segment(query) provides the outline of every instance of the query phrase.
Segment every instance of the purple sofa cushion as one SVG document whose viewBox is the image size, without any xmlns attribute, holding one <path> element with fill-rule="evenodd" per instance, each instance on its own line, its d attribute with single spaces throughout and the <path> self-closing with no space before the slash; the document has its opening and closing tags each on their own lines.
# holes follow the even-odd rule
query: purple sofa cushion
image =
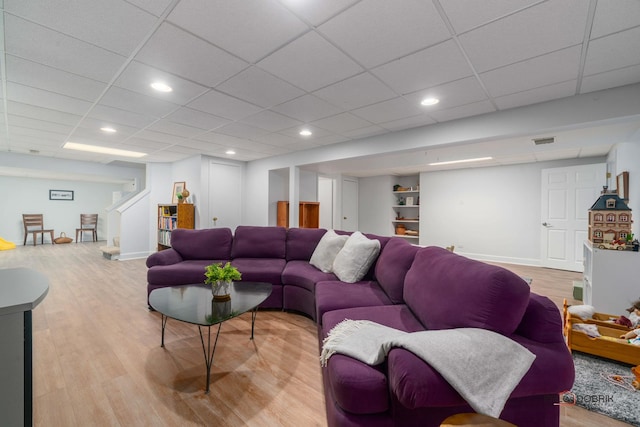
<svg viewBox="0 0 640 427">
<path fill-rule="evenodd" d="M 412 312 L 407 305 L 401 304 L 391 305 L 367 307 L 358 307 L 346 309 L 341 309 L 325 312 L 322 317 L 322 324 L 321 328 L 322 338 L 326 337 L 330 330 L 336 325 L 345 319 L 360 320 L 369 320 L 393 328 L 408 332 L 414 332 L 423 331 L 424 327 Z"/>
<path fill-rule="evenodd" d="M 231 258 L 277 258 L 284 259 L 286 247 L 286 229 L 282 227 L 241 226 L 238 226 L 235 231 L 231 253 Z"/>
<path fill-rule="evenodd" d="M 187 260 L 171 265 L 157 265 L 152 267 L 147 270 L 147 283 L 151 285 L 157 285 L 168 286 L 198 283 L 204 283 L 204 274 L 206 266 L 212 263 L 226 263 L 228 260 Z"/>
<path fill-rule="evenodd" d="M 308 261 L 295 260 L 287 262 L 287 263 L 282 274 L 282 283 L 285 285 L 295 285 L 306 289 L 314 293 L 316 283 L 323 281 L 337 280 L 337 277 L 332 273 L 325 273 L 308 263 Z"/>
<path fill-rule="evenodd" d="M 267 282 L 276 285 L 281 285 L 281 277 L 286 263 L 285 259 L 256 258 L 239 258 L 231 260 L 231 264 L 239 270 L 242 276 L 242 281 L 250 281 Z"/>
<path fill-rule="evenodd" d="M 327 230 L 322 228 L 318 229 L 302 228 L 291 228 L 287 230 L 286 243 L 286 257 L 287 261 L 294 260 L 302 260 L 309 261 L 318 243 Z"/>
<path fill-rule="evenodd" d="M 405 277 L 412 264 L 419 247 L 412 245 L 402 238 L 396 238 L 394 237 L 386 244 L 377 261 L 375 269 L 375 277 L 388 296 L 391 301 L 396 304 L 403 302 L 403 290 Z"/>
<path fill-rule="evenodd" d="M 196 230 L 186 229 L 176 229 L 171 232 L 171 246 L 176 251 L 186 260 L 205 260 L 230 259 L 233 236 L 230 228 L 214 228 L 210 229 L 200 229 Z"/>
<path fill-rule="evenodd" d="M 486 329 L 506 335 L 512 334 L 519 324 L 528 305 L 530 288 L 522 278 L 504 268 L 469 259 L 438 247 L 426 247 L 419 250 L 409 271 L 406 276 L 403 297 L 405 301 L 427 329 L 444 329 L 469 327 Z"/>
<path fill-rule="evenodd" d="M 152 253 L 146 260 L 146 267 L 150 268 L 157 265 L 169 265 L 178 263 L 184 260 L 182 257 L 176 250 L 172 248 L 167 249 Z"/>
<path fill-rule="evenodd" d="M 383 306 L 393 304 L 376 281 L 362 281 L 354 283 L 347 283 L 339 281 L 323 281 L 316 284 L 315 292 L 316 312 L 316 319 L 321 320 L 324 313 L 330 311 L 341 309 L 356 307 Z"/>
</svg>

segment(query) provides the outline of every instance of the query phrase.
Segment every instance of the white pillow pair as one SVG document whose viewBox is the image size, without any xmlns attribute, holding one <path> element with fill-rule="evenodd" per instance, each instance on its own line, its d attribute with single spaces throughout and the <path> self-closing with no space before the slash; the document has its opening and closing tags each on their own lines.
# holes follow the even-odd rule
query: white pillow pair
<svg viewBox="0 0 640 427">
<path fill-rule="evenodd" d="M 350 283 L 356 282 L 362 279 L 378 256 L 380 249 L 380 241 L 373 239 L 369 239 L 358 231 L 354 232 L 351 236 L 339 235 L 332 230 L 328 230 L 319 242 L 310 259 L 310 263 L 325 273 L 333 272 L 342 281 Z"/>
</svg>

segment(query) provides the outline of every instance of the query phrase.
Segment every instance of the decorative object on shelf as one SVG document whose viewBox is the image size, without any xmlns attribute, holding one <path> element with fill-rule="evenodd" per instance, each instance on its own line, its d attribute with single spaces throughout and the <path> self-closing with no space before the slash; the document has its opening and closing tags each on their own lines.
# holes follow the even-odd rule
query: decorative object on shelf
<svg viewBox="0 0 640 427">
<path fill-rule="evenodd" d="M 609 191 L 607 186 L 604 186 L 601 195 L 589 210 L 588 235 L 588 239 L 592 242 L 594 247 L 601 249 L 626 250 L 632 250 L 633 246 L 632 241 L 629 241 L 629 236 L 634 239 L 631 231 L 632 217 L 631 210 L 620 196 L 615 192 Z"/>
<path fill-rule="evenodd" d="M 186 183 L 184 182 L 174 182 L 173 186 L 172 201 L 173 204 L 176 204 L 180 202 L 181 194 L 186 187 Z"/>
<path fill-rule="evenodd" d="M 405 198 L 401 196 L 401 197 L 398 198 L 398 205 L 405 205 L 406 201 L 405 203 Z"/>
<path fill-rule="evenodd" d="M 190 193 L 188 189 L 184 188 L 180 194 L 179 192 L 178 199 L 179 199 L 178 203 L 186 203 L 190 194 Z"/>
<path fill-rule="evenodd" d="M 215 263 L 210 265 L 205 268 L 205 277 L 204 284 L 210 284 L 212 288 L 213 298 L 214 301 L 226 301 L 230 300 L 230 286 L 233 281 L 241 280 L 241 274 L 236 267 L 233 267 L 228 261 L 223 267 L 221 263 Z"/>
<path fill-rule="evenodd" d="M 407 197 L 406 198 L 406 205 L 413 205 L 415 204 L 414 201 L 415 200 L 414 197 L 409 196 Z"/>
<path fill-rule="evenodd" d="M 398 235 L 405 235 L 407 230 L 406 231 L 406 226 L 403 224 L 397 224 L 395 228 L 395 233 Z"/>
<path fill-rule="evenodd" d="M 399 191 L 399 189 L 401 186 L 397 184 L 393 186 L 393 191 Z"/>
</svg>

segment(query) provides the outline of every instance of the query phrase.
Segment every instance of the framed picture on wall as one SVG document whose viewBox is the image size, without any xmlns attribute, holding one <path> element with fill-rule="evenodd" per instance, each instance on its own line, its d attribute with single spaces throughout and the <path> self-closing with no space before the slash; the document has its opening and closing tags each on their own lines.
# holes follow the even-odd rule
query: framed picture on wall
<svg viewBox="0 0 640 427">
<path fill-rule="evenodd" d="M 172 204 L 177 204 L 179 200 L 177 194 L 182 192 L 185 188 L 186 184 L 185 182 L 174 182 L 173 187 L 172 200 Z"/>
<path fill-rule="evenodd" d="M 617 175 L 617 188 L 618 196 L 626 202 L 629 200 L 629 172 L 625 171 Z"/>
<path fill-rule="evenodd" d="M 49 200 L 54 200 L 73 201 L 74 199 L 74 191 L 68 190 L 49 190 Z"/>
</svg>

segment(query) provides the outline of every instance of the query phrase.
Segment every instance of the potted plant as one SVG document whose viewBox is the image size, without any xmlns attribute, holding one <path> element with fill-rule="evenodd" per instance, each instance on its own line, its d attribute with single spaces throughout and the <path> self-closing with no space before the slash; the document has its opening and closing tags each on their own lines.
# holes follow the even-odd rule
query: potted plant
<svg viewBox="0 0 640 427">
<path fill-rule="evenodd" d="M 216 263 L 209 265 L 205 268 L 205 277 L 204 284 L 211 284 L 214 300 L 221 301 L 230 300 L 230 288 L 231 282 L 241 279 L 241 274 L 236 267 L 233 267 L 228 261 L 224 266 L 220 263 Z"/>
</svg>

